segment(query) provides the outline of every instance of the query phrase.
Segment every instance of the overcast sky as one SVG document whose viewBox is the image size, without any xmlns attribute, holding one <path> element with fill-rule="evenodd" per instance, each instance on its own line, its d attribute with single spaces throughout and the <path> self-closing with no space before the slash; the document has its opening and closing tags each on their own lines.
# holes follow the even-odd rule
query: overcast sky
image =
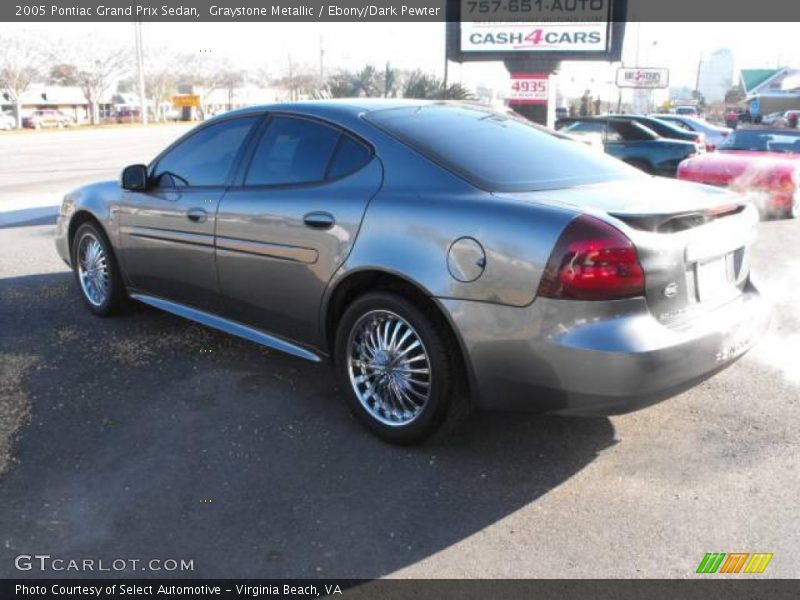
<svg viewBox="0 0 800 600">
<path fill-rule="evenodd" d="M 144 45 L 151 47 L 169 46 L 184 52 L 208 52 L 230 60 L 242 69 L 253 70 L 264 68 L 277 76 L 285 71 L 290 53 L 294 62 L 319 68 L 320 42 L 325 50 L 325 71 L 343 68 L 358 69 L 368 62 L 380 67 L 387 62 L 401 69 L 421 69 L 443 74 L 445 23 L 216 23 L 144 23 Z M 797 40 L 799 26 L 794 23 L 630 23 L 626 35 L 623 58 L 627 64 L 633 64 L 637 52 L 643 66 L 669 67 L 671 85 L 694 85 L 699 57 L 720 48 L 730 48 L 739 67 L 774 67 L 779 64 L 800 67 L 800 44 Z M 103 43 L 134 43 L 132 23 L 55 23 L 17 24 L 3 23 L 3 29 L 23 29 L 35 36 L 41 36 L 57 44 L 85 43 L 89 36 L 94 46 L 101 47 Z M 584 62 L 562 64 L 562 83 L 577 90 L 600 85 L 612 79 L 617 65 Z M 507 74 L 501 63 L 476 63 L 461 65 L 451 63 L 450 78 L 471 87 L 481 84 L 502 88 L 507 83 Z"/>
</svg>

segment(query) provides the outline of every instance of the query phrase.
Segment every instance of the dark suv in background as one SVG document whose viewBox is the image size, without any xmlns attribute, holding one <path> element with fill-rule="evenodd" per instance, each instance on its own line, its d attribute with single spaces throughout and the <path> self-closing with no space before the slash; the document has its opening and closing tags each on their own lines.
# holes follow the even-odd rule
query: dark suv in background
<svg viewBox="0 0 800 600">
<path fill-rule="evenodd" d="M 601 141 L 605 152 L 650 174 L 671 177 L 675 177 L 679 162 L 700 152 L 695 141 L 663 137 L 649 127 L 641 123 L 639 119 L 622 116 L 612 117 L 587 117 L 572 119 L 560 129 L 561 132 L 578 137 L 589 137 Z"/>
</svg>

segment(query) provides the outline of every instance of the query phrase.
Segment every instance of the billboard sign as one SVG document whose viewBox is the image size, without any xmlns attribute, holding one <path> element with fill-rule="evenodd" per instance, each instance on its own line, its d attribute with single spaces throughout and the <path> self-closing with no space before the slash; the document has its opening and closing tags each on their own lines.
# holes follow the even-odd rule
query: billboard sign
<svg viewBox="0 0 800 600">
<path fill-rule="evenodd" d="M 177 108 L 190 107 L 200 107 L 200 99 L 198 95 L 186 94 L 181 94 L 172 96 L 172 105 Z"/>
<path fill-rule="evenodd" d="M 477 22 L 461 22 L 461 53 L 484 52 L 498 52 L 518 54 L 525 53 L 561 52 L 606 52 L 608 48 L 608 22 L 540 23 Z"/>
<path fill-rule="evenodd" d="M 549 97 L 549 76 L 545 73 L 513 73 L 511 76 L 511 85 L 508 97 L 509 103 L 513 105 L 524 104 L 547 104 Z"/>
<path fill-rule="evenodd" d="M 616 81 L 617 86 L 621 88 L 658 89 L 667 88 L 669 85 L 669 71 L 665 68 L 623 68 L 618 69 Z"/>
<path fill-rule="evenodd" d="M 624 29 L 625 0 L 453 0 L 456 9 L 454 28 L 448 30 L 448 55 L 455 61 L 502 60 L 541 56 L 557 60 L 616 60 L 621 52 L 621 46 Z"/>
</svg>

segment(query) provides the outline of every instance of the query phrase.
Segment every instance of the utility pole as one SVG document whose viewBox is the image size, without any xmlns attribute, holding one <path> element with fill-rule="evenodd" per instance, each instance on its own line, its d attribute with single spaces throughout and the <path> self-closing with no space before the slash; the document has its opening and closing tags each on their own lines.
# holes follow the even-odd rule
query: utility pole
<svg viewBox="0 0 800 600">
<path fill-rule="evenodd" d="M 147 105 L 145 94 L 144 65 L 142 37 L 142 24 L 140 19 L 135 22 L 136 61 L 137 59 L 138 81 L 138 86 L 140 105 L 141 122 L 145 126 L 148 122 Z"/>
</svg>

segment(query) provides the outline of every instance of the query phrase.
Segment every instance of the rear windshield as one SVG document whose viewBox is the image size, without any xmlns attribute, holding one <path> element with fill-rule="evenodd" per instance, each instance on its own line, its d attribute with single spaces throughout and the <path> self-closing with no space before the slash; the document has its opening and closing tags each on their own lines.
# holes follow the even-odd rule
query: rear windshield
<svg viewBox="0 0 800 600">
<path fill-rule="evenodd" d="M 755 129 L 736 129 L 718 146 L 718 150 L 738 150 L 761 151 L 793 153 L 800 153 L 800 131 L 785 130 L 779 131 Z"/>
<path fill-rule="evenodd" d="M 531 124 L 523 119 L 479 107 L 443 104 L 372 111 L 365 116 L 367 120 L 482 189 L 500 192 L 529 191 L 573 186 L 641 176 L 636 170 L 605 154 L 599 149 Z"/>
</svg>

